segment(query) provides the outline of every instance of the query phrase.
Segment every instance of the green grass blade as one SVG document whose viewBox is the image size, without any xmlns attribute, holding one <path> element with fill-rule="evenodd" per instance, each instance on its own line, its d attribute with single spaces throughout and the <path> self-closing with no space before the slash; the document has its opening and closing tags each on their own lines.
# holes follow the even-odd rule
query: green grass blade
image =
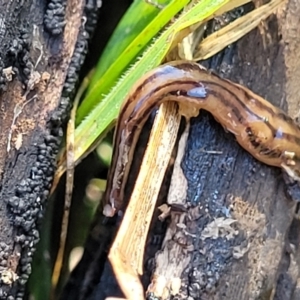
<svg viewBox="0 0 300 300">
<path fill-rule="evenodd" d="M 157 33 L 190 1 L 188 0 L 174 0 L 168 4 L 157 16 L 130 44 L 122 53 L 121 55 L 117 56 L 103 75 L 93 86 L 83 101 L 77 112 L 77 118 L 76 122 L 78 125 L 92 109 L 100 102 L 104 95 L 108 94 L 111 89 L 115 84 L 119 77 L 126 69 L 130 64 L 146 46 Z"/>
<path fill-rule="evenodd" d="M 145 2 L 145 0 L 141 0 L 133 2 L 120 21 L 113 34 L 110 38 L 101 56 L 95 69 L 95 72 L 91 81 L 90 85 L 88 89 L 90 91 L 95 84 L 103 75 L 108 69 L 114 61 L 142 31 L 155 17 L 159 14 L 160 10 L 153 6 Z M 172 0 L 165 0 L 158 2 L 162 5 L 166 5 Z"/>
</svg>

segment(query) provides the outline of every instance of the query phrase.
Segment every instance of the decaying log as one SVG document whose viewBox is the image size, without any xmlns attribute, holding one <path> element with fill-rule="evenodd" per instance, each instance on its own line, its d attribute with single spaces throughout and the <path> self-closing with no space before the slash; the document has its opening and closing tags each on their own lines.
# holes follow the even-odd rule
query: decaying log
<svg viewBox="0 0 300 300">
<path fill-rule="evenodd" d="M 176 183 L 170 187 L 172 193 L 168 201 L 172 209 L 171 216 L 164 224 L 157 220 L 157 212 L 153 218 L 153 226 L 145 252 L 145 264 L 143 280 L 145 288 L 164 299 L 170 299 L 173 293 L 175 299 L 298 299 L 299 289 L 299 221 L 295 218 L 296 204 L 285 194 L 285 186 L 280 170 L 261 164 L 239 147 L 230 133 L 224 133 L 223 129 L 208 113 L 201 113 L 199 117 L 192 120 L 187 143 L 179 147 L 177 153 L 182 153 L 182 158 L 176 158 L 172 179 Z M 245 85 L 271 102 L 287 111 L 293 117 L 297 117 L 299 112 L 299 38 L 300 4 L 293 0 L 286 3 L 286 7 L 231 47 L 213 58 L 206 66 L 213 68 L 225 77 Z M 113 219 L 110 224 L 102 224 L 101 206 L 89 236 L 82 260 L 72 274 L 61 299 L 104 299 L 108 296 L 121 296 L 106 258 L 108 249 L 115 230 Z M 167 196 L 163 192 L 169 184 L 165 183 L 161 194 Z M 130 196 L 130 186 L 126 196 Z M 166 234 L 163 227 L 167 226 Z"/>
<path fill-rule="evenodd" d="M 96 21 L 97 5 L 95 0 L 79 1 L 68 0 L 34 1 L 30 0 L 20 1 L 11 1 L 1 0 L 0 5 L 0 167 L 1 172 L 0 183 L 1 188 L 0 197 L 0 299 L 22 299 L 25 285 L 31 271 L 32 256 L 39 238 L 38 225 L 42 217 L 55 169 L 55 160 L 62 134 L 62 126 L 67 116 L 70 105 L 70 98 L 77 80 L 78 72 L 82 64 L 87 51 L 87 42 Z"/>
</svg>

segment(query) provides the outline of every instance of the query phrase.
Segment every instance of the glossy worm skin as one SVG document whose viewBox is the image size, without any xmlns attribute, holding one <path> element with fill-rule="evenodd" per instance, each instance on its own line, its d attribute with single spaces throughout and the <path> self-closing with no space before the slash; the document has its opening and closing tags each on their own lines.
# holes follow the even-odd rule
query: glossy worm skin
<svg viewBox="0 0 300 300">
<path fill-rule="evenodd" d="M 279 167 L 285 170 L 291 178 L 300 182 L 300 130 L 297 124 L 281 110 L 245 87 L 224 79 L 207 71 L 196 63 L 184 61 L 178 61 L 163 65 L 149 72 L 136 83 L 126 98 L 120 112 L 115 132 L 113 157 L 106 189 L 104 214 L 111 217 L 122 205 L 124 190 L 128 175 L 134 150 L 139 136 L 144 124 L 152 110 L 161 103 L 167 101 L 173 101 L 193 106 L 198 110 L 203 109 L 211 113 L 218 122 L 228 131 L 235 135 L 237 142 L 247 151 L 258 160 L 268 165 Z"/>
</svg>

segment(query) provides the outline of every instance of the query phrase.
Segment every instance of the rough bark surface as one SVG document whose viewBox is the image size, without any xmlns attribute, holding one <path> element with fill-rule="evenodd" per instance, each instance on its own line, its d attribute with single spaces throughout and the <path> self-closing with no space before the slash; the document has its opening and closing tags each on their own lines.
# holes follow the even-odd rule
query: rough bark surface
<svg viewBox="0 0 300 300">
<path fill-rule="evenodd" d="M 95 0 L 79 1 L 35 1 L 31 0 L 19 1 L 0 0 L 0 7 L 0 171 L 0 299 L 22 299 L 25 285 L 31 271 L 32 256 L 39 238 L 38 226 L 42 217 L 55 168 L 55 161 L 62 133 L 61 126 L 67 115 L 70 104 L 70 97 L 77 79 L 77 75 L 87 50 L 87 41 L 92 29 L 95 25 L 97 6 Z"/>
<path fill-rule="evenodd" d="M 147 290 L 151 275 L 162 281 L 168 289 L 159 290 L 165 299 L 299 299 L 299 222 L 295 217 L 296 204 L 287 198 L 281 171 L 263 164 L 255 160 L 238 145 L 231 134 L 224 132 L 223 128 L 207 113 L 202 113 L 192 121 L 182 160 L 174 169 L 172 177 L 178 180 L 176 186 L 180 189 L 174 192 L 172 216 L 164 225 L 154 216 L 153 226 L 148 242 L 145 255 L 145 273 L 142 279 Z M 213 68 L 225 77 L 245 85 L 271 102 L 287 111 L 293 118 L 299 115 L 299 75 L 300 63 L 298 47 L 300 40 L 299 28 L 300 14 L 300 5 L 298 1 L 291 0 L 286 3 L 285 7 L 230 48 L 213 58 L 206 66 Z M 102 225 L 101 207 L 91 231 L 82 260 L 72 274 L 61 299 L 104 299 L 108 296 L 121 296 L 106 258 L 110 242 L 115 229 L 113 219 L 111 225 Z M 172 291 L 178 291 L 177 295 L 171 297 Z"/>
</svg>

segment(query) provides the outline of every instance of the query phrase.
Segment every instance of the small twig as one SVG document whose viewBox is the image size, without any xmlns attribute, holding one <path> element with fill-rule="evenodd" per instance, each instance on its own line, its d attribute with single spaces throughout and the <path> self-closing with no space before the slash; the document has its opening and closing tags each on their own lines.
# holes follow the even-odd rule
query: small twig
<svg viewBox="0 0 300 300">
<path fill-rule="evenodd" d="M 66 186 L 65 193 L 64 212 L 62 221 L 60 239 L 60 243 L 58 252 L 53 271 L 52 278 L 52 295 L 54 296 L 57 284 L 59 280 L 63 264 L 63 260 L 65 249 L 68 227 L 69 221 L 69 217 L 72 195 L 74 179 L 74 170 L 75 166 L 74 155 L 74 139 L 75 125 L 76 113 L 79 102 L 89 83 L 89 77 L 85 77 L 77 93 L 74 101 L 73 106 L 68 123 L 67 129 L 66 142 Z"/>
</svg>

